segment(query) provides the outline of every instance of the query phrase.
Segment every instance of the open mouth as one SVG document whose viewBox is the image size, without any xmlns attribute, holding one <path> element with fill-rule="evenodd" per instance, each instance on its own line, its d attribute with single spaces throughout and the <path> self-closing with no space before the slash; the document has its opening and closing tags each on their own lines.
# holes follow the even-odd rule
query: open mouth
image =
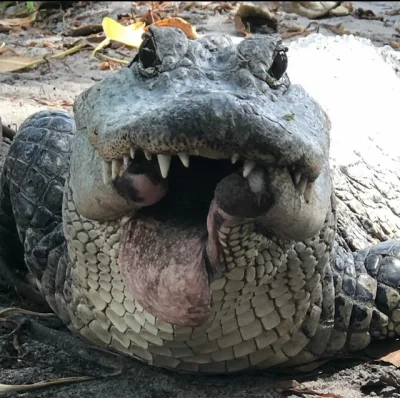
<svg viewBox="0 0 400 398">
<path fill-rule="evenodd" d="M 238 181 L 248 185 L 252 175 L 261 167 L 250 161 L 241 161 L 236 156 L 232 159 L 211 159 L 200 156 L 170 156 L 164 155 L 152 156 L 141 151 L 136 151 L 134 158 L 111 162 L 111 165 L 105 165 L 103 175 L 106 181 L 111 180 L 119 194 L 142 208 L 123 227 L 119 255 L 119 264 L 125 283 L 136 299 L 150 312 L 161 319 L 170 323 L 187 326 L 195 326 L 203 323 L 208 319 L 211 309 L 211 295 L 209 284 L 213 274 L 211 263 L 218 262 L 218 255 L 211 251 L 219 245 L 215 203 L 216 192 L 221 183 L 228 187 L 228 194 L 236 200 L 242 200 L 244 210 L 251 207 L 251 202 L 248 207 L 247 197 L 240 197 L 236 191 L 242 189 Z"/>
<path fill-rule="evenodd" d="M 195 218 L 199 217 L 204 220 L 208 213 L 210 204 L 213 199 L 216 186 L 224 178 L 233 173 L 242 171 L 246 176 L 251 170 L 248 165 L 245 173 L 242 165 L 238 162 L 233 163 L 227 159 L 217 160 L 196 156 L 180 156 L 159 155 L 155 157 L 146 156 L 142 153 L 138 153 L 134 160 L 125 163 L 114 180 L 114 184 L 118 192 L 128 199 L 132 200 L 140 206 L 144 205 L 142 211 L 160 214 L 165 213 L 170 216 L 172 211 L 176 217 L 189 215 Z M 147 184 L 142 179 L 148 179 Z"/>
<path fill-rule="evenodd" d="M 119 256 L 119 265 L 126 285 L 143 307 L 164 321 L 185 326 L 198 326 L 208 319 L 211 309 L 211 295 L 209 284 L 217 266 L 219 273 L 226 266 L 218 261 L 223 249 L 217 236 L 225 216 L 240 223 L 265 213 L 274 202 L 274 195 L 270 192 L 268 179 L 276 165 L 261 165 L 249 160 L 244 160 L 237 156 L 229 159 L 215 159 L 181 154 L 176 156 L 162 155 L 156 156 L 137 150 L 133 159 L 116 160 L 104 165 L 103 174 L 105 181 L 111 181 L 118 193 L 141 208 L 123 227 Z M 314 183 L 302 180 L 302 176 L 292 172 L 292 179 L 304 196 L 308 196 Z M 229 205 L 229 211 L 220 207 L 218 199 Z"/>
<path fill-rule="evenodd" d="M 180 153 L 175 156 L 160 154 L 155 156 L 146 151 L 131 151 L 129 156 L 124 156 L 123 160 L 114 159 L 110 162 L 103 161 L 103 179 L 105 183 L 112 181 L 117 191 L 124 197 L 142 208 L 142 212 L 161 215 L 165 213 L 170 216 L 172 211 L 175 217 L 185 217 L 188 213 L 193 218 L 200 218 L 204 220 L 208 213 L 210 205 L 214 197 L 217 184 L 226 177 L 235 173 L 246 179 L 255 168 L 266 168 L 272 165 L 260 165 L 252 160 L 242 160 L 239 155 L 235 154 L 229 159 L 213 159 L 200 156 L 190 156 L 185 153 Z M 313 185 L 314 184 L 293 167 L 289 169 L 294 185 L 307 202 L 310 197 Z"/>
</svg>

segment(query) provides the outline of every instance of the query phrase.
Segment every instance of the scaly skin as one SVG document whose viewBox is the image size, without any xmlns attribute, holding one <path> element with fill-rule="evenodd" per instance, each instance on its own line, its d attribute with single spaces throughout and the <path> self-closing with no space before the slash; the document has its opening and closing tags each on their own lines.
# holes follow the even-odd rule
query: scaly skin
<svg viewBox="0 0 400 398">
<path fill-rule="evenodd" d="M 154 365 L 180 371 L 226 373 L 257 367 L 288 366 L 365 348 L 373 338 L 393 337 L 400 333 L 400 297 L 398 289 L 400 267 L 399 230 L 378 224 L 361 212 L 348 212 L 357 205 L 349 193 L 360 188 L 362 203 L 368 203 L 366 189 L 372 180 L 351 179 L 351 167 L 344 169 L 329 164 L 329 120 L 321 108 L 300 86 L 291 85 L 285 72 L 283 49 L 277 41 L 268 37 L 249 39 L 234 47 L 226 37 L 190 41 L 177 29 L 151 27 L 137 58 L 127 67 L 84 92 L 74 104 L 75 120 L 63 112 L 39 112 L 26 120 L 12 145 L 3 171 L 0 222 L 4 232 L 3 252 L 10 258 L 21 252 L 19 241 L 23 244 L 25 264 L 52 309 L 73 330 L 100 346 L 121 351 Z M 399 199 L 399 190 L 394 187 L 390 204 Z M 391 172 L 399 173 L 399 162 L 393 161 Z M 23 259 L 19 261 L 19 272 L 24 272 Z"/>
</svg>

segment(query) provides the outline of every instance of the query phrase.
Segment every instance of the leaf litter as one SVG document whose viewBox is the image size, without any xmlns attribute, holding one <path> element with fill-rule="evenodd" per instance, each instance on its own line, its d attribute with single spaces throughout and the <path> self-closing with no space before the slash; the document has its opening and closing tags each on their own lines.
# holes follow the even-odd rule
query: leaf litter
<svg viewBox="0 0 400 398">
<path fill-rule="evenodd" d="M 91 54 L 92 57 L 96 56 L 104 60 L 99 66 L 100 69 L 113 68 L 119 63 L 126 66 L 130 60 L 116 58 L 97 53 L 114 42 L 119 43 L 133 49 L 138 49 L 142 41 L 142 37 L 150 24 L 162 27 L 173 27 L 181 29 L 189 39 L 197 39 L 198 35 L 195 27 L 182 18 L 178 17 L 159 19 L 158 14 L 155 19 L 151 9 L 150 12 L 152 22 L 148 23 L 141 21 L 132 23 L 128 25 L 123 25 L 117 21 L 107 16 L 103 18 L 101 29 L 104 33 L 105 37 L 93 50 Z M 78 41 L 78 44 L 66 51 L 50 55 L 37 59 L 21 55 L 5 56 L 0 56 L 0 72 L 11 72 L 31 68 L 53 59 L 62 58 L 89 47 L 93 47 L 91 43 L 87 42 Z M 73 36 L 76 36 L 76 30 L 80 33 L 93 32 L 91 31 L 99 32 L 99 25 L 92 25 L 88 27 L 80 27 L 68 33 Z M 16 26 L 20 26 L 22 19 L 3 19 L 0 22 L 9 27 Z M 29 24 L 35 20 L 36 14 L 32 13 L 24 22 Z M 156 3 L 164 3 L 158 5 L 158 11 L 168 6 L 163 2 L 153 2 Z M 142 15 L 141 19 L 145 19 L 145 15 Z M 229 9 L 229 6 L 223 7 Z"/>
</svg>

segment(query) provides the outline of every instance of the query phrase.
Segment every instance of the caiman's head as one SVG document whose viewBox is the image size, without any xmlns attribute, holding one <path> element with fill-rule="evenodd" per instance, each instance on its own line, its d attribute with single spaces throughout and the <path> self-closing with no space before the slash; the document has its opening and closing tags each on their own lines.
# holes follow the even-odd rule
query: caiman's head
<svg viewBox="0 0 400 398">
<path fill-rule="evenodd" d="M 126 285 L 141 304 L 156 316 L 175 324 L 195 326 L 207 320 L 210 306 L 209 280 L 226 271 L 218 235 L 222 228 L 252 222 L 263 236 L 295 240 L 303 240 L 315 235 L 322 226 L 329 208 L 331 191 L 328 158 L 329 146 L 329 121 L 319 105 L 300 86 L 291 85 L 286 74 L 287 61 L 286 50 L 277 39 L 266 37 L 247 38 L 236 46 L 225 36 L 190 40 L 179 29 L 150 27 L 136 56 L 131 65 L 90 88 L 79 97 L 74 108 L 78 131 L 71 161 L 70 184 L 77 209 L 82 216 L 99 221 L 120 219 L 123 230 L 119 251 L 119 263 Z"/>
</svg>

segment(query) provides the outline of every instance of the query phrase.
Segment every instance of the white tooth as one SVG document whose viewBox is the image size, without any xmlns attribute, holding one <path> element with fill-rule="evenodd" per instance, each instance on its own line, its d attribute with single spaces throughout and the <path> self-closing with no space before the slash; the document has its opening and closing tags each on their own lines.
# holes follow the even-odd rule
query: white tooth
<svg viewBox="0 0 400 398">
<path fill-rule="evenodd" d="M 298 190 L 300 195 L 303 195 L 307 185 L 308 180 L 307 177 L 303 176 L 302 176 L 297 187 Z"/>
<path fill-rule="evenodd" d="M 104 184 L 108 184 L 110 180 L 111 170 L 111 165 L 109 162 L 103 161 L 102 162 L 102 172 L 103 180 Z"/>
<path fill-rule="evenodd" d="M 239 158 L 239 154 L 234 154 L 231 159 L 232 164 L 235 164 Z"/>
<path fill-rule="evenodd" d="M 122 163 L 120 160 L 116 159 L 112 159 L 111 168 L 111 174 L 112 180 L 115 180 L 118 175 L 120 171 L 121 165 L 122 167 Z"/>
<path fill-rule="evenodd" d="M 127 166 L 129 162 L 129 157 L 128 155 L 124 155 L 123 158 L 123 162 L 125 166 Z"/>
<path fill-rule="evenodd" d="M 250 160 L 245 160 L 243 170 L 243 177 L 246 178 L 250 173 L 252 171 L 256 164 L 254 161 Z"/>
<path fill-rule="evenodd" d="M 185 153 L 178 153 L 178 155 L 183 165 L 187 168 L 189 167 L 189 155 Z"/>
<path fill-rule="evenodd" d="M 298 185 L 301 178 L 301 172 L 297 171 L 297 173 L 296 171 L 294 176 L 295 182 L 296 187 Z"/>
<path fill-rule="evenodd" d="M 130 147 L 130 156 L 133 160 L 135 157 L 135 149 L 132 147 Z"/>
<path fill-rule="evenodd" d="M 152 154 L 150 152 L 146 151 L 144 151 L 144 154 L 147 160 L 150 161 L 151 161 L 152 157 Z"/>
<path fill-rule="evenodd" d="M 310 199 L 312 192 L 314 184 L 314 182 L 308 182 L 305 189 L 304 194 L 304 198 L 307 203 L 311 200 Z"/>
<path fill-rule="evenodd" d="M 171 160 L 171 156 L 169 155 L 158 154 L 157 157 L 159 165 L 161 172 L 163 178 L 167 178 L 170 166 Z"/>
</svg>

